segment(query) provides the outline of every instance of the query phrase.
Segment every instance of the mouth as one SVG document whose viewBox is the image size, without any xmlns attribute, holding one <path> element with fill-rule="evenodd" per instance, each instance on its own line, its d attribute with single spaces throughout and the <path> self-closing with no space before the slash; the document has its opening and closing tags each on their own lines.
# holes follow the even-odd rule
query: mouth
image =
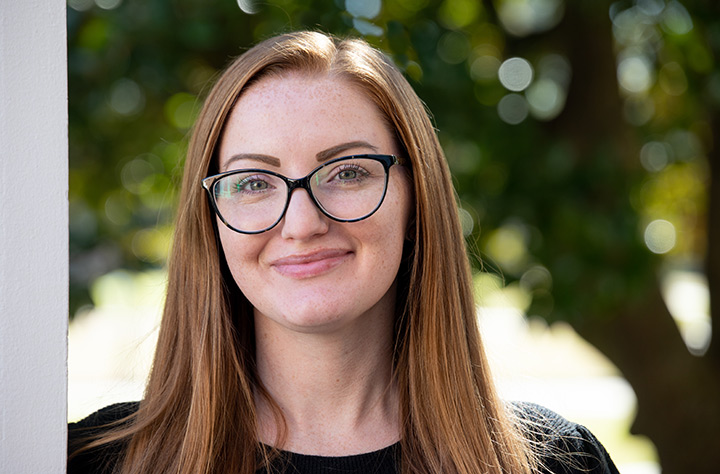
<svg viewBox="0 0 720 474">
<path fill-rule="evenodd" d="M 303 279 L 318 276 L 328 272 L 348 260 L 352 255 L 351 251 L 340 249 L 328 249 L 300 255 L 292 255 L 275 260 L 271 263 L 271 267 L 282 275 L 298 279 Z"/>
</svg>

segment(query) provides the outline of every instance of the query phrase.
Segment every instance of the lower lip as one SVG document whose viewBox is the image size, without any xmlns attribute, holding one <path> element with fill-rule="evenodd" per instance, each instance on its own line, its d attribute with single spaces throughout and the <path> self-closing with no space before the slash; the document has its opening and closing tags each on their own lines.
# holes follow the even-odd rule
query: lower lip
<svg viewBox="0 0 720 474">
<path fill-rule="evenodd" d="M 348 253 L 343 255 L 299 264 L 288 264 L 274 265 L 273 267 L 276 271 L 285 276 L 298 279 L 310 278 L 324 274 L 330 271 L 345 262 L 352 254 Z"/>
</svg>

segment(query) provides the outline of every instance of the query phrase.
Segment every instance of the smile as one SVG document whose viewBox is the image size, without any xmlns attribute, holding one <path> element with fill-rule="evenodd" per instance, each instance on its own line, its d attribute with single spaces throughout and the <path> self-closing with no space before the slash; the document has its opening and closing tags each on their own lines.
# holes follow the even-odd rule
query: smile
<svg viewBox="0 0 720 474">
<path fill-rule="evenodd" d="M 333 249 L 329 250 L 324 250 L 301 255 L 292 255 L 275 260 L 271 263 L 271 267 L 282 275 L 293 278 L 302 279 L 318 276 L 328 272 L 343 263 L 353 255 L 351 251 L 340 249 Z"/>
</svg>

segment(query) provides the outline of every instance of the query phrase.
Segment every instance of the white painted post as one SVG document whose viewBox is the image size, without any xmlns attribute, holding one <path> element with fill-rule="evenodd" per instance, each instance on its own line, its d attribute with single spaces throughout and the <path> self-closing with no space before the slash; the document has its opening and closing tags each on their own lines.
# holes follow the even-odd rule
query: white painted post
<svg viewBox="0 0 720 474">
<path fill-rule="evenodd" d="M 53 474 L 65 472 L 66 432 L 68 281 L 68 168 L 67 147 L 66 0 L 1 0 L 0 5 L 0 472 L 18 474 Z"/>
</svg>

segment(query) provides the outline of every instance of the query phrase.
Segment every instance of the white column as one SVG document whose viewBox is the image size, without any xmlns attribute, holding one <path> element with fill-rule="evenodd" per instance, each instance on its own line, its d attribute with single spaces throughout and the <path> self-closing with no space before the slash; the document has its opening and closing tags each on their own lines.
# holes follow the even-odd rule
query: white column
<svg viewBox="0 0 720 474">
<path fill-rule="evenodd" d="M 1 0 L 0 5 L 0 472 L 18 474 L 52 474 L 65 472 L 66 432 L 68 281 L 68 203 L 66 21 L 65 0 Z"/>
</svg>

